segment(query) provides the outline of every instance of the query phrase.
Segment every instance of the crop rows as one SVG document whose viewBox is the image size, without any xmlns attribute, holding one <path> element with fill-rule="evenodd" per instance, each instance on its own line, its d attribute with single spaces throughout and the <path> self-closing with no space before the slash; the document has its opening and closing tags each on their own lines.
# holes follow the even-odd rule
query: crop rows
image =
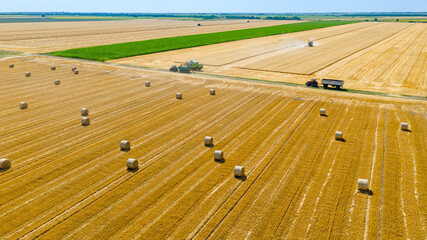
<svg viewBox="0 0 427 240">
<path fill-rule="evenodd" d="M 331 98 L 327 95 L 312 96 L 283 87 L 241 82 L 229 82 L 212 78 L 139 70 L 47 57 L 23 57 L 0 61 L 0 93 L 5 98 L 0 104 L 0 156 L 13 161 L 10 169 L 0 171 L 0 222 L 8 222 L 0 228 L 0 236 L 4 239 L 28 238 L 63 239 L 141 238 L 146 239 L 171 238 L 179 239 L 232 238 L 357 238 L 403 238 L 420 239 L 425 235 L 426 203 L 426 189 L 423 183 L 426 172 L 426 131 L 425 104 L 417 102 L 407 103 L 353 97 Z M 372 196 L 357 191 L 357 178 L 368 178 Z M 80 124 L 80 107 L 90 108 L 91 125 L 84 127 Z M 233 169 L 237 164 L 246 167 L 246 175 L 242 180 L 233 177 Z M 127 158 L 139 159 L 139 170 L 126 170 Z M 217 148 L 225 152 L 224 162 L 213 161 L 213 153 Z M 131 151 L 120 151 L 119 142 L 124 139 L 131 141 Z M 204 136 L 213 136 L 215 145 L 211 148 L 203 145 Z M 411 132 L 399 131 L 399 123 L 410 122 Z M 345 141 L 337 141 L 332 137 L 337 130 L 343 131 Z M 28 101 L 29 109 L 18 110 L 19 101 Z M 70 70 L 75 64 L 81 73 L 75 76 Z M 319 116 L 319 108 L 327 108 L 327 116 Z M 175 92 L 183 92 L 183 100 L 175 99 Z M 209 88 L 217 89 L 217 96 L 209 95 Z M 61 85 L 54 86 L 53 79 L 61 79 Z M 145 80 L 151 80 L 151 88 L 144 87 Z M 15 69 L 7 68 L 10 61 L 15 62 Z M 31 71 L 32 77 L 24 78 L 25 71 Z M 49 65 L 57 65 L 57 71 L 51 71 Z"/>
<path fill-rule="evenodd" d="M 136 41 L 159 38 L 225 31 L 279 25 L 296 22 L 294 21 L 281 21 L 253 20 L 248 23 L 244 20 L 220 21 L 203 21 L 202 26 L 197 26 L 197 22 L 193 21 L 189 21 L 148 19 L 139 19 L 137 20 L 109 21 L 89 21 L 65 22 L 33 23 L 15 23 L 11 24 L 5 23 L 0 24 L 0 44 L 4 50 L 40 53 L 64 50 L 79 47 L 86 47 Z"/>
</svg>

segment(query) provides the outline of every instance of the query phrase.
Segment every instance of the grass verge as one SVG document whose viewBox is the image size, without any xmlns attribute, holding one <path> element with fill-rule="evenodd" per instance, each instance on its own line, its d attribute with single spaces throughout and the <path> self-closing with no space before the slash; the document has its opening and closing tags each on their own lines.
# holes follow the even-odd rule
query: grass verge
<svg viewBox="0 0 427 240">
<path fill-rule="evenodd" d="M 99 61 L 104 61 L 128 57 L 173 50 L 188 48 L 207 45 L 226 42 L 254 38 L 289 33 L 309 30 L 334 26 L 353 23 L 358 21 L 317 21 L 313 22 L 305 22 L 266 27 L 255 28 L 222 32 L 183 36 L 163 38 L 132 42 L 81 48 L 72 49 L 61 51 L 52 52 L 47 54 L 57 56 L 75 58 Z"/>
<path fill-rule="evenodd" d="M 12 56 L 17 55 L 21 54 L 17 52 L 6 51 L 0 50 L 0 58 Z"/>
</svg>

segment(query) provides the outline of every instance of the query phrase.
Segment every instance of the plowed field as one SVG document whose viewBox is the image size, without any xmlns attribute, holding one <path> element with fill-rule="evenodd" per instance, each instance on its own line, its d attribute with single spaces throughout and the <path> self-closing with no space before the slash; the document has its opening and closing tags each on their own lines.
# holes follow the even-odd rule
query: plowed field
<svg viewBox="0 0 427 240">
<path fill-rule="evenodd" d="M 0 157 L 12 160 L 12 168 L 0 172 L 0 239 L 28 238 L 55 239 L 132 239 L 207 239 L 263 239 L 281 238 L 288 239 L 323 238 L 346 239 L 379 238 L 386 239 L 422 239 L 426 236 L 427 200 L 426 176 L 427 172 L 427 105 L 424 101 L 384 98 L 239 81 L 111 66 L 105 64 L 48 57 L 18 57 L 0 60 Z M 357 178 L 369 179 L 370 195 L 357 191 Z M 84 127 L 80 124 L 82 106 L 90 109 L 91 125 Z M 139 159 L 139 169 L 131 172 L 126 169 L 127 158 Z M 246 168 L 245 178 L 234 178 L 233 169 L 237 164 Z M 131 141 L 131 151 L 120 151 L 119 144 L 124 139 Z M 215 150 L 224 150 L 224 161 L 217 162 L 212 158 Z M 210 148 L 203 145 L 204 136 L 214 137 L 214 146 Z M 344 131 L 344 141 L 334 140 L 334 131 Z M 409 122 L 411 132 L 399 130 L 400 122 Z M 25 111 L 18 108 L 21 101 L 26 101 L 29 106 Z M 70 71 L 74 65 L 81 71 L 77 76 Z M 319 108 L 326 108 L 327 116 L 319 116 Z M 183 100 L 175 99 L 175 92 L 183 93 Z M 208 95 L 211 87 L 217 90 L 216 96 Z M 24 78 L 25 71 L 31 71 L 32 77 Z M 151 81 L 151 88 L 143 86 L 146 80 Z M 53 85 L 55 79 L 61 79 L 61 85 Z M 56 65 L 57 71 L 51 71 L 49 65 Z M 13 61 L 15 68 L 7 68 Z"/>
<path fill-rule="evenodd" d="M 190 21 L 168 20 L 144 19 L 142 20 L 98 21 L 92 22 L 60 22 L 38 23 L 6 23 L 0 24 L 0 49 L 14 51 L 18 51 L 36 53 L 49 52 L 69 49 L 73 48 L 86 47 L 144 40 L 168 37 L 234 30 L 278 25 L 297 22 L 298 21 L 256 20 L 252 20 L 248 23 L 244 20 L 212 21 Z M 202 26 L 196 26 L 199 22 Z"/>
<path fill-rule="evenodd" d="M 147 55 L 114 60 L 112 62 L 152 67 L 167 68 L 171 65 L 192 59 L 205 63 L 204 71 L 208 73 L 231 76 L 297 83 L 303 84 L 312 77 L 340 79 L 345 81 L 345 88 L 422 96 L 427 96 L 427 59 L 427 26 L 423 24 L 397 23 L 373 23 L 363 22 L 354 24 L 261 38 L 233 42 Z M 313 48 L 305 47 L 305 42 L 311 39 L 316 42 Z"/>
</svg>

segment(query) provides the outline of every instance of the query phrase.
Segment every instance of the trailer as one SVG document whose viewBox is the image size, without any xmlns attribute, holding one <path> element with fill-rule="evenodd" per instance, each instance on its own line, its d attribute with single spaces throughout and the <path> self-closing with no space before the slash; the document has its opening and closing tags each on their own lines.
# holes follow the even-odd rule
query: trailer
<svg viewBox="0 0 427 240">
<path fill-rule="evenodd" d="M 329 88 L 327 87 L 332 86 L 336 88 L 336 89 L 340 89 L 344 84 L 344 81 L 340 80 L 326 79 L 322 79 L 321 83 L 323 84 L 323 88 Z"/>
</svg>

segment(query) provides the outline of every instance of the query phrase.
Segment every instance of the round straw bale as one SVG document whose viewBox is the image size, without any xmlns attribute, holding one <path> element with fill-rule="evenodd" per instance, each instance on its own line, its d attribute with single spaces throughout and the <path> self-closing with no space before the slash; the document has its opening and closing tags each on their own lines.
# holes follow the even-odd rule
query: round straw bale
<svg viewBox="0 0 427 240">
<path fill-rule="evenodd" d="M 60 80 L 54 80 L 54 84 L 56 85 L 60 85 Z"/>
<path fill-rule="evenodd" d="M 26 72 L 25 75 L 26 77 L 30 77 L 31 75 L 31 73 L 30 72 Z"/>
<path fill-rule="evenodd" d="M 401 130 L 408 130 L 409 128 L 409 124 L 404 122 L 402 122 L 401 125 Z"/>
<path fill-rule="evenodd" d="M 120 144 L 121 151 L 122 150 L 129 150 L 130 148 L 130 142 L 125 140 L 122 140 Z"/>
<path fill-rule="evenodd" d="M 368 180 L 366 179 L 358 179 L 358 189 L 361 190 L 368 190 Z"/>
<path fill-rule="evenodd" d="M 11 167 L 11 164 L 10 160 L 3 158 L 1 159 L 0 160 L 0 169 L 6 169 Z"/>
<path fill-rule="evenodd" d="M 51 66 L 51 70 L 56 70 L 56 67 L 55 66 Z"/>
<path fill-rule="evenodd" d="M 182 94 L 180 93 L 176 93 L 176 99 L 182 99 Z"/>
<path fill-rule="evenodd" d="M 89 115 L 89 109 L 87 108 L 82 108 L 81 110 L 81 114 L 82 116 L 86 116 Z"/>
<path fill-rule="evenodd" d="M 216 94 L 215 89 L 210 89 L 210 95 L 215 95 Z"/>
<path fill-rule="evenodd" d="M 79 74 L 79 71 L 77 70 L 72 71 L 75 73 L 73 74 Z"/>
<path fill-rule="evenodd" d="M 146 81 L 145 84 L 146 87 L 151 87 L 151 85 L 150 81 Z"/>
<path fill-rule="evenodd" d="M 209 146 L 213 145 L 213 137 L 206 136 L 204 139 L 204 142 L 205 146 Z"/>
<path fill-rule="evenodd" d="M 28 108 L 28 104 L 25 102 L 21 102 L 20 105 L 20 109 L 27 109 Z"/>
<path fill-rule="evenodd" d="M 325 116 L 326 114 L 326 110 L 324 109 L 320 109 L 320 114 L 321 116 Z"/>
<path fill-rule="evenodd" d="M 85 126 L 90 125 L 90 119 L 87 117 L 83 117 L 81 120 L 82 125 Z"/>
<path fill-rule="evenodd" d="M 9 64 L 9 68 L 14 68 L 14 64 Z"/>
<path fill-rule="evenodd" d="M 335 134 L 335 139 L 340 140 L 344 139 L 343 138 L 343 133 L 340 131 L 336 131 Z"/>
<path fill-rule="evenodd" d="M 223 151 L 217 150 L 215 150 L 214 155 L 214 160 L 222 160 L 223 158 Z"/>
<path fill-rule="evenodd" d="M 130 169 L 137 169 L 138 167 L 138 160 L 131 158 L 130 157 L 127 161 L 127 168 Z"/>
<path fill-rule="evenodd" d="M 73 72 L 78 69 L 75 67 L 73 67 L 71 68 Z"/>
<path fill-rule="evenodd" d="M 237 177 L 243 177 L 244 175 L 244 167 L 242 166 L 235 166 L 234 171 L 234 175 Z"/>
</svg>

